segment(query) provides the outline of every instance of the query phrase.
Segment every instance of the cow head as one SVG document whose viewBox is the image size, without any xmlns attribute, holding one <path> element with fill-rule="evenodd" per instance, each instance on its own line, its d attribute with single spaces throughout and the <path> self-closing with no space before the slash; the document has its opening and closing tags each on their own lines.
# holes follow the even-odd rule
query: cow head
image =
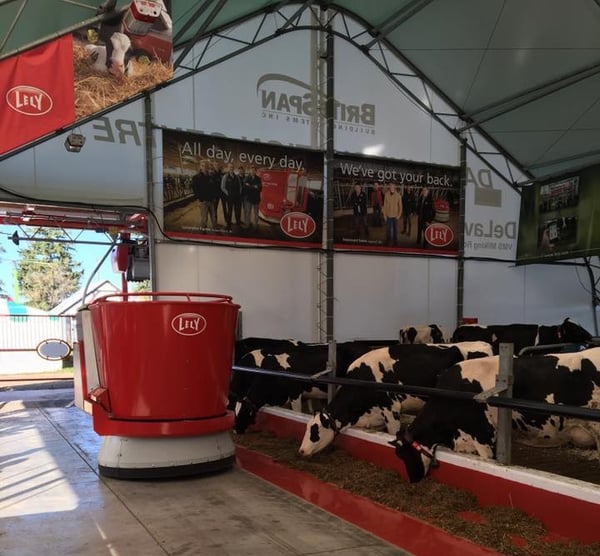
<svg viewBox="0 0 600 556">
<path fill-rule="evenodd" d="M 413 344 L 417 335 L 417 331 L 415 327 L 408 327 L 400 330 L 400 340 L 402 344 Z"/>
<path fill-rule="evenodd" d="M 339 430 L 336 420 L 325 410 L 314 415 L 307 423 L 306 431 L 299 449 L 299 454 L 303 456 L 309 456 L 318 453 L 332 443 Z"/>
<path fill-rule="evenodd" d="M 249 426 L 255 423 L 256 417 L 258 410 L 255 404 L 247 397 L 244 397 L 241 401 L 236 403 L 235 410 L 235 420 L 234 429 L 236 433 L 241 434 L 245 433 L 245 432 Z"/>
<path fill-rule="evenodd" d="M 438 344 L 443 343 L 447 343 L 447 339 L 444 331 L 436 324 L 432 324 L 428 326 L 430 326 L 432 343 Z"/>
<path fill-rule="evenodd" d="M 558 333 L 560 342 L 567 343 L 583 343 L 588 342 L 592 339 L 592 335 L 580 325 L 568 318 L 566 318 L 560 326 L 559 324 Z"/>
<path fill-rule="evenodd" d="M 409 481 L 413 483 L 421 481 L 428 473 L 430 468 L 439 466 L 435 457 L 435 448 L 431 451 L 414 440 L 410 432 L 401 430 L 396 435 L 396 439 L 388 443 L 395 447 L 395 452 L 397 456 L 404 461 Z"/>
<path fill-rule="evenodd" d="M 114 75 L 131 75 L 132 69 L 130 62 L 133 56 L 133 52 L 131 46 L 131 41 L 129 37 L 123 33 L 115 32 L 110 38 L 113 48 L 112 54 L 110 60 L 109 72 Z"/>
</svg>

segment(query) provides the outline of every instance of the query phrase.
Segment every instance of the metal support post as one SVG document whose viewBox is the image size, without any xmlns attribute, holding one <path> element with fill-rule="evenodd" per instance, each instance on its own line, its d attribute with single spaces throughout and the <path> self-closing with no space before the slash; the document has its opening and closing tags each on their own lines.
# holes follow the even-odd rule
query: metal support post
<svg viewBox="0 0 600 556">
<path fill-rule="evenodd" d="M 327 46 L 326 57 L 326 182 L 326 208 L 325 212 L 326 224 L 326 243 L 325 247 L 326 257 L 326 338 L 329 346 L 328 355 L 328 367 L 334 376 L 336 367 L 336 351 L 334 329 L 334 261 L 333 257 L 334 225 L 333 211 L 334 207 L 333 190 L 334 127 L 334 36 L 332 27 L 328 25 L 326 41 Z M 333 385 L 329 385 L 328 392 L 328 400 L 332 399 L 334 391 Z"/>
<path fill-rule="evenodd" d="M 507 408 L 498 408 L 497 436 L 496 451 L 496 460 L 501 464 L 506 465 L 510 465 L 511 461 L 512 435 L 512 410 Z M 500 343 L 499 348 L 499 371 L 496 382 L 496 387 L 503 389 L 499 391 L 506 397 L 511 398 L 513 394 L 513 365 L 514 345 L 511 343 Z"/>
</svg>

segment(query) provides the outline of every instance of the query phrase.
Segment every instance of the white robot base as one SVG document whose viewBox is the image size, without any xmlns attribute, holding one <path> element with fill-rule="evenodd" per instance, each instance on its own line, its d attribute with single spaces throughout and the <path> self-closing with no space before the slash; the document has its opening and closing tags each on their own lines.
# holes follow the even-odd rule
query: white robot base
<svg viewBox="0 0 600 556">
<path fill-rule="evenodd" d="M 232 441 L 230 431 L 223 431 L 216 433 L 199 436 L 148 438 L 113 436 L 104 436 L 98 456 L 98 467 L 100 475 L 111 478 L 126 479 L 138 479 L 169 478 L 205 474 L 230 468 L 235 463 L 235 447 Z"/>
</svg>

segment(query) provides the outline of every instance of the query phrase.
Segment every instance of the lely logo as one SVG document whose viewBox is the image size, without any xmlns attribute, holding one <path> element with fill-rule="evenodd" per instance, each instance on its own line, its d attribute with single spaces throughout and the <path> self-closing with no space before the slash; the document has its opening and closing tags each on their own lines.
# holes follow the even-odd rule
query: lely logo
<svg viewBox="0 0 600 556">
<path fill-rule="evenodd" d="M 207 326 L 207 321 L 202 315 L 195 313 L 182 313 L 177 315 L 172 319 L 171 324 L 172 329 L 177 333 L 184 336 L 194 336 L 203 332 Z"/>
<path fill-rule="evenodd" d="M 445 224 L 437 223 L 433 223 L 426 228 L 425 233 L 425 240 L 432 245 L 438 247 L 444 247 L 450 244 L 454 238 L 454 234 L 451 228 Z"/>
<path fill-rule="evenodd" d="M 283 232 L 290 237 L 299 239 L 306 238 L 313 234 L 316 229 L 316 224 L 313 218 L 305 213 L 297 212 L 290 212 L 283 216 L 280 222 L 280 226 Z"/>
<path fill-rule="evenodd" d="M 53 101 L 49 94 L 43 90 L 36 87 L 23 85 L 10 88 L 6 94 L 6 102 L 13 110 L 21 114 L 29 116 L 41 116 L 48 113 L 53 108 Z"/>
</svg>

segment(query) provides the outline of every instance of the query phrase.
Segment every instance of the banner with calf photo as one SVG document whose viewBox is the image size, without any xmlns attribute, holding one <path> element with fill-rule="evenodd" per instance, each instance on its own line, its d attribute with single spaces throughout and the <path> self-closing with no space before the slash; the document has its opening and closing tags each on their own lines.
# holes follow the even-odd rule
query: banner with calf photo
<svg viewBox="0 0 600 556">
<path fill-rule="evenodd" d="M 163 177 L 164 229 L 172 236 L 223 241 L 307 247 L 320 247 L 322 235 L 323 195 L 323 156 L 321 152 L 269 144 L 263 144 L 179 131 L 163 130 Z"/>
<path fill-rule="evenodd" d="M 391 252 L 421 252 L 454 255 L 458 254 L 458 226 L 460 179 L 458 167 L 363 157 L 336 156 L 334 160 L 333 177 L 334 212 L 334 241 L 337 248 Z"/>
<path fill-rule="evenodd" d="M 0 156 L 50 134 L 71 126 L 103 110 L 124 102 L 138 94 L 172 78 L 173 74 L 172 51 L 172 24 L 169 0 L 132 0 L 127 7 L 118 7 L 115 2 L 100 2 L 95 14 L 104 16 L 99 21 L 76 29 L 71 33 L 0 61 Z M 70 152 L 79 152 L 87 139 L 77 132 L 77 138 L 69 141 Z"/>
</svg>

